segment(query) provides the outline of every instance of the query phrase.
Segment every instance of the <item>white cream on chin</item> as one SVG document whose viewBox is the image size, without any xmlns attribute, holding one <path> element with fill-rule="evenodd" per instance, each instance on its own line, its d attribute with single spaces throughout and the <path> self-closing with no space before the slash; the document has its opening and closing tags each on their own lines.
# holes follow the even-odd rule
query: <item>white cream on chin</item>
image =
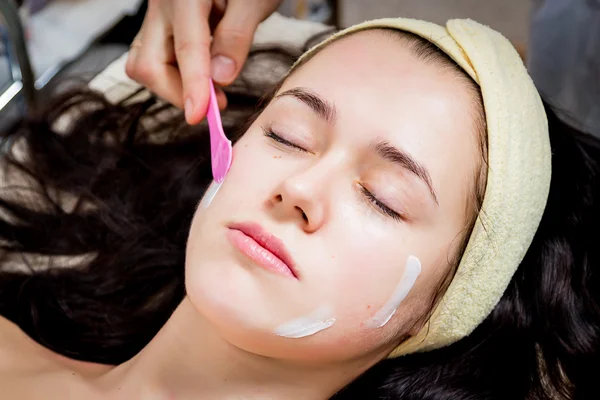
<svg viewBox="0 0 600 400">
<path fill-rule="evenodd" d="M 329 306 L 321 306 L 308 316 L 297 318 L 281 325 L 274 330 L 274 333 L 279 336 L 290 338 L 300 338 L 313 335 L 332 326 L 335 323 L 336 319 L 333 315 L 333 309 Z"/>
<path fill-rule="evenodd" d="M 401 303 L 406 297 L 414 285 L 421 272 L 421 265 L 420 260 L 416 257 L 412 255 L 408 257 L 403 275 L 398 285 L 390 298 L 380 310 L 372 317 L 367 321 L 365 325 L 371 328 L 379 328 L 384 326 L 392 317 Z"/>
<path fill-rule="evenodd" d="M 201 204 L 204 209 L 208 208 L 214 199 L 214 198 L 224 181 L 220 183 L 213 181 L 209 187 L 206 191 L 201 201 Z"/>
</svg>

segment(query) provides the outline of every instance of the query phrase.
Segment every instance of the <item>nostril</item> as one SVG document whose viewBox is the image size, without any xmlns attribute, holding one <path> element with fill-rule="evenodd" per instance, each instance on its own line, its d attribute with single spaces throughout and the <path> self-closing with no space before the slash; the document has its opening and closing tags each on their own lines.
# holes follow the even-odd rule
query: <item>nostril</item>
<svg viewBox="0 0 600 400">
<path fill-rule="evenodd" d="M 275 198 L 276 201 L 278 202 L 282 202 L 283 200 L 282 195 L 277 195 Z"/>
<path fill-rule="evenodd" d="M 296 207 L 296 209 L 297 209 L 301 212 L 303 220 L 306 222 L 308 222 L 308 218 L 304 211 L 299 207 Z"/>
</svg>

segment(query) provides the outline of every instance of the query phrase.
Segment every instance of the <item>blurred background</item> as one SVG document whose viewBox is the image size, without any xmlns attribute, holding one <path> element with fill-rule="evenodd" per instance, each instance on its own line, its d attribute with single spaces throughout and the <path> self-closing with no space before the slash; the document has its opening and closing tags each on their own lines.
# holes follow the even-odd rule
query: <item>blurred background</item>
<svg viewBox="0 0 600 400">
<path fill-rule="evenodd" d="M 281 9 L 282 14 L 291 15 L 301 18 L 307 18 L 346 27 L 365 20 L 385 17 L 400 16 L 411 18 L 423 19 L 442 24 L 451 18 L 472 18 L 504 33 L 509 39 L 523 46 L 527 45 L 530 9 L 532 3 L 527 0 L 373 0 L 339 0 L 335 1 L 313 0 L 284 0 Z"/>
<path fill-rule="evenodd" d="M 581 128 L 596 133 L 600 131 L 600 0 L 284 0 L 279 11 L 283 15 L 336 26 L 342 28 L 367 19 L 398 16 L 423 19 L 443 24 L 449 18 L 472 18 L 501 32 L 513 43 L 525 61 L 540 91 L 564 110 L 564 116 Z M 75 76 L 82 80 L 90 79 L 127 50 L 141 24 L 148 0 L 0 0 L 0 129 L 27 108 L 34 109 L 51 93 L 52 83 L 65 76 Z"/>
</svg>

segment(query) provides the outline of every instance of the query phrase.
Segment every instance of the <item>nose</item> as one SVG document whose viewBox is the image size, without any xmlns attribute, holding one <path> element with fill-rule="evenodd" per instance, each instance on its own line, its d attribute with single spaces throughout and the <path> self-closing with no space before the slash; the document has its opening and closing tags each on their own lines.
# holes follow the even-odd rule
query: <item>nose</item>
<svg viewBox="0 0 600 400">
<path fill-rule="evenodd" d="M 324 223 L 326 215 L 325 183 L 321 180 L 317 179 L 309 174 L 303 174 L 290 177 L 281 181 L 271 199 L 274 211 L 280 218 L 291 220 L 300 225 L 303 230 L 308 233 L 312 233 L 318 230 Z"/>
</svg>

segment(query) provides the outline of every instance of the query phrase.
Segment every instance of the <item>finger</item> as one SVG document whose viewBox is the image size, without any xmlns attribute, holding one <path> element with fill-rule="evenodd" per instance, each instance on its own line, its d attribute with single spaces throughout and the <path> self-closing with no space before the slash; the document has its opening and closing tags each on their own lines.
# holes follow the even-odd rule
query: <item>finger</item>
<svg viewBox="0 0 600 400">
<path fill-rule="evenodd" d="M 180 0 L 174 10 L 174 21 L 173 25 L 174 35 L 175 53 L 182 80 L 186 119 L 189 124 L 195 124 L 201 121 L 207 111 L 209 92 L 210 66 L 210 50 L 211 36 L 208 21 L 212 2 L 205 0 Z"/>
<path fill-rule="evenodd" d="M 142 45 L 140 51 L 141 60 L 152 64 L 157 63 L 165 64 L 174 62 L 175 58 L 173 40 L 172 34 L 173 34 L 171 22 L 165 12 L 157 6 L 148 9 L 144 22 L 141 34 Z"/>
<path fill-rule="evenodd" d="M 224 110 L 227 106 L 227 98 L 224 92 L 221 88 L 217 87 L 215 87 L 215 88 L 219 110 Z"/>
<path fill-rule="evenodd" d="M 148 12 L 145 13 L 142 25 L 131 43 L 126 62 L 125 70 L 128 77 L 140 83 L 138 73 L 136 69 L 137 61 L 139 54 L 140 49 L 143 44 L 142 40 L 144 27 L 148 25 Z"/>
<path fill-rule="evenodd" d="M 141 45 L 135 53 L 135 61 L 131 69 L 133 78 L 144 85 L 151 91 L 179 107 L 183 107 L 183 101 L 181 95 L 181 80 L 177 68 L 172 66 L 175 56 L 169 26 L 158 8 L 153 7 L 148 9 L 141 34 Z"/>
<path fill-rule="evenodd" d="M 149 90 L 170 103 L 182 109 L 184 108 L 183 93 L 183 87 L 180 72 L 175 66 L 167 64 L 163 64 L 155 68 L 155 73 L 161 78 L 155 80 Z"/>
<path fill-rule="evenodd" d="M 141 29 L 132 42 L 129 50 L 127 56 L 126 65 L 125 67 L 126 75 L 130 78 L 135 80 L 135 68 L 137 57 L 139 54 L 139 49 L 142 44 L 140 37 L 141 37 Z"/>
<path fill-rule="evenodd" d="M 245 1 L 235 1 L 231 0 L 228 4 L 225 14 L 215 30 L 213 43 L 211 50 L 212 57 L 211 64 L 211 73 L 214 80 L 221 85 L 228 85 L 237 77 L 248 55 L 252 42 L 255 30 L 263 17 L 257 10 L 249 10 Z"/>
</svg>

